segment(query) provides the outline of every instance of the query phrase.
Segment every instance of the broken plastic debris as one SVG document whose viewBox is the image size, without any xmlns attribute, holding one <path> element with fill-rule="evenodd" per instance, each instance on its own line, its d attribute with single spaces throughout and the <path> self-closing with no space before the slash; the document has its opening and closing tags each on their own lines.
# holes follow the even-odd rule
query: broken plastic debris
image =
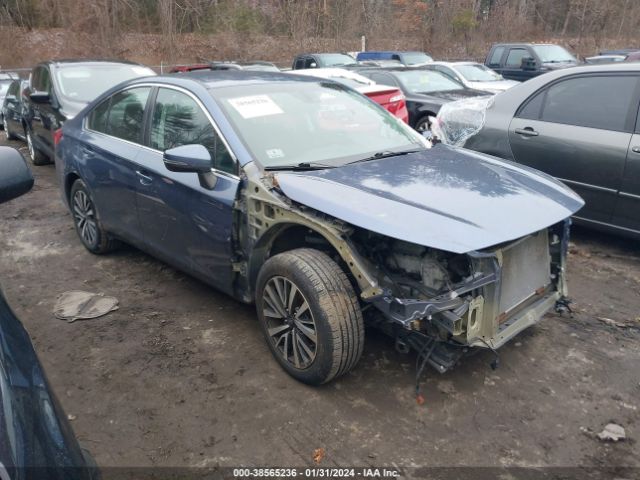
<svg viewBox="0 0 640 480">
<path fill-rule="evenodd" d="M 101 293 L 99 294 L 75 290 L 65 292 L 60 295 L 57 300 L 53 312 L 56 318 L 70 322 L 81 319 L 90 319 L 99 317 L 118 309 L 118 301 L 115 297 L 105 296 Z"/>
<path fill-rule="evenodd" d="M 608 423 L 605 427 L 597 436 L 600 440 L 605 441 L 611 441 L 615 442 L 626 439 L 625 431 L 623 427 L 614 423 Z"/>
<path fill-rule="evenodd" d="M 322 448 L 317 448 L 316 450 L 315 448 L 313 455 L 313 459 L 316 464 L 318 464 L 321 462 L 325 455 L 325 450 Z"/>
</svg>

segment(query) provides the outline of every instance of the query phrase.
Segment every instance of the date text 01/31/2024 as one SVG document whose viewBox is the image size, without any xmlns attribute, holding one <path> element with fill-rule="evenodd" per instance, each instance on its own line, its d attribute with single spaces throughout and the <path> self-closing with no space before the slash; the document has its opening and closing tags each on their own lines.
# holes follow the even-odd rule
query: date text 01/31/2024
<svg viewBox="0 0 640 480">
<path fill-rule="evenodd" d="M 297 477 L 306 478 L 397 478 L 401 474 L 397 470 L 384 468 L 330 468 L 315 467 L 311 468 L 241 468 L 233 469 L 233 478 L 293 478 Z"/>
</svg>

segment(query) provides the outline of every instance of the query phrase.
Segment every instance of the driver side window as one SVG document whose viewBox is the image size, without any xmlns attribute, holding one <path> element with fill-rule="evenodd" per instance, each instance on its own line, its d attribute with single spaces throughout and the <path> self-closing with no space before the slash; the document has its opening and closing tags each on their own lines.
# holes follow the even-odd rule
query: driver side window
<svg viewBox="0 0 640 480">
<path fill-rule="evenodd" d="M 150 146 L 155 149 L 163 151 L 176 147 L 189 144 L 201 144 L 209 150 L 215 169 L 233 174 L 237 173 L 235 162 L 224 144 L 216 132 L 208 118 L 198 104 L 189 96 L 184 93 L 172 89 L 160 88 L 157 95 L 151 121 L 150 136 Z"/>
</svg>

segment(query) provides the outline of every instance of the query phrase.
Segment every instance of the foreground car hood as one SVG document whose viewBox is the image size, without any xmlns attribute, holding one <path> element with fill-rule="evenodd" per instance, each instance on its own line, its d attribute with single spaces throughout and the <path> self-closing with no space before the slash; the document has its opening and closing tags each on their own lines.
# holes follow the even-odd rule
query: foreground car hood
<svg viewBox="0 0 640 480">
<path fill-rule="evenodd" d="M 276 175 L 281 189 L 292 200 L 359 227 L 394 238 L 450 252 L 461 253 L 478 250 L 522 237 L 556 223 L 570 216 L 585 204 L 573 191 L 551 177 L 495 158 L 461 149 L 438 145 L 432 149 L 408 155 L 355 164 L 333 169 L 305 172 L 281 172 Z"/>
</svg>

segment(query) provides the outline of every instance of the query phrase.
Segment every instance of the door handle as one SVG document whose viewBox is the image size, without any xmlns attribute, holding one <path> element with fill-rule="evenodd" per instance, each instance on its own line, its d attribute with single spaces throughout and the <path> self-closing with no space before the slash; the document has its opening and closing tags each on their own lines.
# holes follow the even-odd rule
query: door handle
<svg viewBox="0 0 640 480">
<path fill-rule="evenodd" d="M 136 173 L 138 177 L 139 181 L 142 185 L 150 185 L 153 181 L 152 177 L 143 172 L 138 170 Z"/>
<path fill-rule="evenodd" d="M 522 129 L 521 128 L 517 128 L 515 129 L 515 133 L 521 135 L 530 137 L 534 137 L 539 135 L 539 133 L 532 128 L 530 127 L 526 127 Z"/>
<path fill-rule="evenodd" d="M 640 154 L 640 146 L 634 146 L 633 148 L 632 146 L 632 150 L 635 154 L 636 153 Z"/>
</svg>

